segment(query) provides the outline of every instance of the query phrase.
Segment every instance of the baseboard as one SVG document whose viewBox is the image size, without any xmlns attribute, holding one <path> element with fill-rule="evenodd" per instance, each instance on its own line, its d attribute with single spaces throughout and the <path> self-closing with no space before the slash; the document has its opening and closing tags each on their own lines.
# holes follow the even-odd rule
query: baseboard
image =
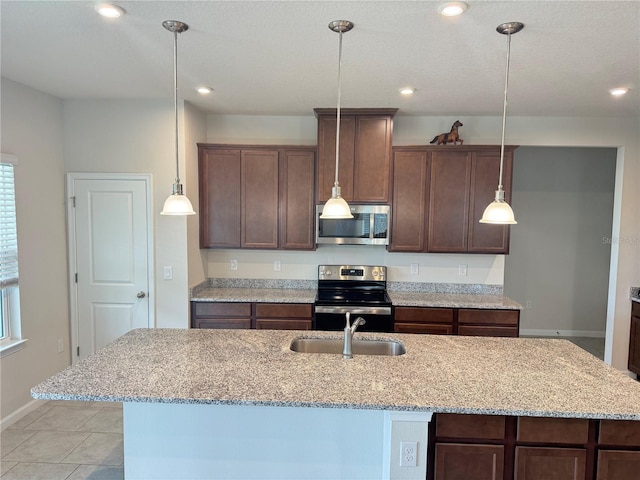
<svg viewBox="0 0 640 480">
<path fill-rule="evenodd" d="M 520 336 L 523 337 L 529 336 L 538 337 L 582 337 L 601 338 L 605 338 L 605 331 L 593 331 L 571 330 L 557 330 L 535 329 L 520 329 Z"/>
<path fill-rule="evenodd" d="M 15 423 L 22 418 L 46 403 L 48 400 L 36 400 L 34 399 L 22 407 L 8 415 L 0 420 L 0 431 L 3 431 L 11 425 Z"/>
</svg>

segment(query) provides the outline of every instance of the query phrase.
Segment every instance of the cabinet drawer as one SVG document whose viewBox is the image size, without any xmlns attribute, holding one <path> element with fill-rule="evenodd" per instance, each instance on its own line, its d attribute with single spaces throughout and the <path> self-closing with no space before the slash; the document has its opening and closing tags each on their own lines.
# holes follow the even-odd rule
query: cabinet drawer
<svg viewBox="0 0 640 480">
<path fill-rule="evenodd" d="M 210 329 L 251 329 L 251 321 L 249 318 L 245 319 L 239 318 L 216 318 L 214 319 L 197 319 L 195 322 L 195 328 Z"/>
<path fill-rule="evenodd" d="M 500 337 L 519 337 L 519 329 L 516 327 L 490 326 L 483 326 L 459 325 L 458 330 L 458 335 L 477 336 Z"/>
<path fill-rule="evenodd" d="M 524 442 L 547 443 L 572 444 L 586 444 L 588 440 L 589 420 L 583 419 L 547 418 L 539 417 L 519 417 L 518 422 L 517 442 Z"/>
<path fill-rule="evenodd" d="M 453 332 L 453 326 L 450 324 L 440 324 L 406 323 L 394 323 L 394 332 L 399 333 L 433 334 L 438 335 L 451 335 Z"/>
<path fill-rule="evenodd" d="M 453 323 L 454 309 L 429 308 L 396 307 L 394 314 L 394 322 L 413 322 L 436 323 Z"/>
<path fill-rule="evenodd" d="M 285 330 L 311 330 L 312 326 L 312 320 L 277 319 L 256 319 L 256 329 Z"/>
<path fill-rule="evenodd" d="M 256 306 L 256 316 L 263 318 L 312 318 L 312 304 L 268 304 L 258 303 Z"/>
<path fill-rule="evenodd" d="M 251 303 L 229 303 L 199 302 L 195 302 L 195 316 L 229 316 L 233 317 L 236 316 L 240 317 L 242 316 L 251 317 Z"/>
<path fill-rule="evenodd" d="M 485 325 L 490 324 L 495 324 L 513 326 L 518 326 L 519 315 L 519 311 L 515 310 L 506 310 L 460 309 L 458 315 L 458 320 L 460 324 L 481 324 Z"/>
<path fill-rule="evenodd" d="M 605 420 L 600 421 L 599 444 L 615 445 L 640 447 L 640 421 Z"/>
<path fill-rule="evenodd" d="M 505 436 L 505 416 L 453 414 L 437 414 L 436 419 L 436 437 L 456 438 L 491 439 L 503 439 Z"/>
</svg>

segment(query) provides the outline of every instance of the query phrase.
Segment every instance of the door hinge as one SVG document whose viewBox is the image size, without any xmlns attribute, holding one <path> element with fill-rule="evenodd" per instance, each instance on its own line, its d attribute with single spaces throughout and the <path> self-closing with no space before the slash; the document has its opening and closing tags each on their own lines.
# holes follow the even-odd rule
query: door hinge
<svg viewBox="0 0 640 480">
<path fill-rule="evenodd" d="M 73 196 L 69 198 L 71 199 L 73 208 L 77 207 L 76 206 L 76 198 L 77 197 Z"/>
<path fill-rule="evenodd" d="M 78 283 L 78 275 L 79 274 L 75 273 L 75 283 Z"/>
<path fill-rule="evenodd" d="M 77 346 L 77 355 L 79 358 L 80 354 L 80 348 L 81 347 Z"/>
</svg>

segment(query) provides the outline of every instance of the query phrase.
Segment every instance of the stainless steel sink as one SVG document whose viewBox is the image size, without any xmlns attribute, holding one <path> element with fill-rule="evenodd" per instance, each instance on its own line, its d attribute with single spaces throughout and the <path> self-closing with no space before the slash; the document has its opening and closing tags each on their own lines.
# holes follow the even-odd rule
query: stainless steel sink
<svg viewBox="0 0 640 480">
<path fill-rule="evenodd" d="M 377 340 L 353 339 L 352 346 L 352 351 L 354 355 L 377 355 L 398 356 L 406 353 L 406 349 L 402 343 L 391 340 Z M 343 352 L 343 339 L 305 338 L 295 338 L 289 347 L 293 351 L 301 353 L 318 353 L 337 354 L 341 355 Z"/>
</svg>

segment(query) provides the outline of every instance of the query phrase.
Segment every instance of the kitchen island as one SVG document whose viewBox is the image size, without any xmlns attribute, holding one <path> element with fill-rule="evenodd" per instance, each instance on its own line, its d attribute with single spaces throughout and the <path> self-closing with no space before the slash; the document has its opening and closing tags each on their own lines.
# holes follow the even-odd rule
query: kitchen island
<svg viewBox="0 0 640 480">
<path fill-rule="evenodd" d="M 356 338 L 386 338 L 403 342 L 407 353 L 397 357 L 360 355 L 346 361 L 339 355 L 295 353 L 288 348 L 296 337 L 337 337 L 336 332 L 142 329 L 130 332 L 86 359 L 31 389 L 34 399 L 124 401 L 125 473 L 127 478 L 169 478 L 186 474 L 192 478 L 226 478 L 362 478 L 424 478 L 427 445 L 417 445 L 418 467 L 397 467 L 401 442 L 426 438 L 426 426 L 432 413 L 451 413 L 624 420 L 640 420 L 640 384 L 567 341 L 550 339 L 498 338 L 356 333 Z"/>
</svg>

